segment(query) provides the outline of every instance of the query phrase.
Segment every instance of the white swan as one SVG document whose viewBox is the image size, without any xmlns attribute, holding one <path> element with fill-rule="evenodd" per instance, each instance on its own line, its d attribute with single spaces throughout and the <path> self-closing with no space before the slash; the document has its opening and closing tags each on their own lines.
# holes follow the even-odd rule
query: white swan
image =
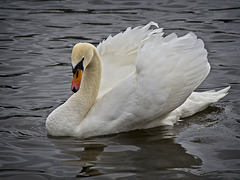
<svg viewBox="0 0 240 180">
<path fill-rule="evenodd" d="M 206 108 L 212 103 L 217 101 L 226 95 L 230 87 L 217 92 L 203 92 L 201 93 L 193 92 L 208 75 L 210 68 L 207 58 L 207 51 L 205 50 L 203 41 L 199 39 L 192 32 L 180 38 L 174 33 L 162 38 L 163 33 L 156 23 L 151 22 L 144 27 L 128 28 L 125 32 L 117 34 L 115 37 L 110 36 L 96 48 L 92 45 L 87 43 L 79 43 L 74 46 L 72 53 L 72 63 L 74 75 L 72 85 L 72 89 L 75 93 L 63 104 L 53 111 L 48 117 L 46 121 L 46 128 L 49 134 L 55 136 L 74 136 L 82 138 L 115 133 L 137 129 L 142 129 L 154 127 L 162 125 L 172 125 L 182 117 L 190 116 Z M 156 26 L 156 29 L 149 29 L 151 25 Z"/>
</svg>

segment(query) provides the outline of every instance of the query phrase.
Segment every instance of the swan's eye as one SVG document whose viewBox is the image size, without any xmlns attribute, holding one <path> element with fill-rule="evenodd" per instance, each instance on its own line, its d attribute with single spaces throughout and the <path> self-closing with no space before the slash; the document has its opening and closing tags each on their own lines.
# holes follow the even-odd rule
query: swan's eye
<svg viewBox="0 0 240 180">
<path fill-rule="evenodd" d="M 74 75 L 76 72 L 78 77 L 78 70 L 77 72 L 78 69 L 83 71 L 84 69 L 83 64 L 84 56 L 82 59 L 74 68 L 72 66 L 72 71 Z"/>
</svg>

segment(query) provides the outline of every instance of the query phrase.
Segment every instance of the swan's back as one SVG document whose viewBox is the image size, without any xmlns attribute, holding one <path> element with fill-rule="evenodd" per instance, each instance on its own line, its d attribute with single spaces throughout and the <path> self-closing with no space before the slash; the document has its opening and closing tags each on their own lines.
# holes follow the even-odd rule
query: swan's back
<svg viewBox="0 0 240 180">
<path fill-rule="evenodd" d="M 137 27 L 133 29 L 129 28 L 124 32 L 120 33 L 113 37 L 109 36 L 106 40 L 99 44 L 98 48 L 102 61 L 102 75 L 99 96 L 100 97 L 120 83 L 131 74 L 135 72 L 136 77 L 142 86 L 138 93 L 143 98 L 145 102 L 150 101 L 151 98 L 155 98 L 152 101 L 157 97 L 165 98 L 165 103 L 163 100 L 157 101 L 161 104 L 165 105 L 161 107 L 161 114 L 166 113 L 181 105 L 200 84 L 206 77 L 211 69 L 207 59 L 207 52 L 201 39 L 198 39 L 194 33 L 190 33 L 182 37 L 178 37 L 174 33 L 162 38 L 163 33 L 156 23 L 151 22 L 144 27 Z M 155 93 L 155 96 L 147 96 L 147 92 Z M 155 29 L 149 29 L 152 25 L 158 28 Z"/>
<path fill-rule="evenodd" d="M 210 68 L 207 58 L 207 52 L 204 47 L 202 40 L 198 39 L 195 34 L 191 33 L 179 38 L 176 34 L 171 34 L 164 38 L 161 33 L 153 33 L 140 43 L 136 51 L 131 51 L 136 54 L 133 66 L 132 59 L 124 65 L 119 65 L 122 64 L 114 61 L 117 60 L 126 60 L 127 54 L 119 54 L 120 58 L 111 60 L 111 53 L 107 53 L 103 56 L 110 59 L 103 59 L 103 73 L 102 89 L 103 97 L 99 99 L 89 112 L 79 127 L 78 132 L 84 134 L 84 136 L 92 136 L 100 134 L 107 134 L 136 129 L 140 129 L 150 127 L 154 127 L 161 124 L 161 120 L 156 121 L 156 119 L 163 117 L 184 103 L 190 95 L 205 78 L 208 75 Z M 124 71 L 125 66 L 134 68 L 128 71 Z M 123 78 L 117 78 L 118 74 L 123 72 Z M 116 57 L 116 54 L 112 53 L 112 57 Z M 108 89 L 107 93 L 103 93 L 106 89 Z M 111 66 L 116 68 L 109 69 Z M 107 82 L 109 78 L 109 83 Z"/>
</svg>

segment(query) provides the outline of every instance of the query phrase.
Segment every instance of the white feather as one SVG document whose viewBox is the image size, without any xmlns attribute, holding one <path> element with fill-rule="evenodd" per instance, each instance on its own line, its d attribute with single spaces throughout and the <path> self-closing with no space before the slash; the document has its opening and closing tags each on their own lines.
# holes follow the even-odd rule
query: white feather
<svg viewBox="0 0 240 180">
<path fill-rule="evenodd" d="M 97 48 L 102 62 L 102 74 L 99 94 L 93 106 L 86 112 L 78 108 L 80 97 L 76 94 L 72 96 L 69 100 L 50 114 L 47 120 L 46 126 L 49 134 L 66 136 L 66 135 L 82 137 L 87 137 L 108 134 L 137 129 L 142 129 L 154 127 L 162 125 L 172 125 L 182 117 L 186 117 L 204 109 L 212 103 L 217 101 L 226 95 L 230 87 L 217 92 L 207 92 L 199 93 L 193 92 L 207 76 L 210 70 L 210 66 L 207 57 L 207 52 L 201 39 L 198 39 L 194 33 L 189 33 L 183 37 L 179 37 L 175 34 L 171 34 L 163 38 L 163 33 L 156 23 L 151 22 L 144 27 L 128 28 L 125 31 L 114 36 L 110 36 L 105 40 L 99 44 Z M 89 102 L 86 98 L 87 92 L 83 92 L 85 100 L 81 105 L 86 108 L 83 104 Z M 150 29 L 153 25 L 157 29 Z M 82 114 L 86 114 L 85 118 Z"/>
</svg>

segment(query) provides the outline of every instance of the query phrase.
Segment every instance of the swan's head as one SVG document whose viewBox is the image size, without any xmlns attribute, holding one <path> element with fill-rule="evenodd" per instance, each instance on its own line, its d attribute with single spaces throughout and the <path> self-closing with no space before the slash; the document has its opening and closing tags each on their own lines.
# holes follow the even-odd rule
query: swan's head
<svg viewBox="0 0 240 180">
<path fill-rule="evenodd" d="M 78 43 L 73 47 L 72 54 L 72 63 L 73 77 L 71 89 L 75 94 L 79 89 L 81 84 L 82 76 L 84 70 L 91 61 L 94 55 L 94 51 L 93 50 L 95 47 L 92 45 L 88 43 Z"/>
</svg>

